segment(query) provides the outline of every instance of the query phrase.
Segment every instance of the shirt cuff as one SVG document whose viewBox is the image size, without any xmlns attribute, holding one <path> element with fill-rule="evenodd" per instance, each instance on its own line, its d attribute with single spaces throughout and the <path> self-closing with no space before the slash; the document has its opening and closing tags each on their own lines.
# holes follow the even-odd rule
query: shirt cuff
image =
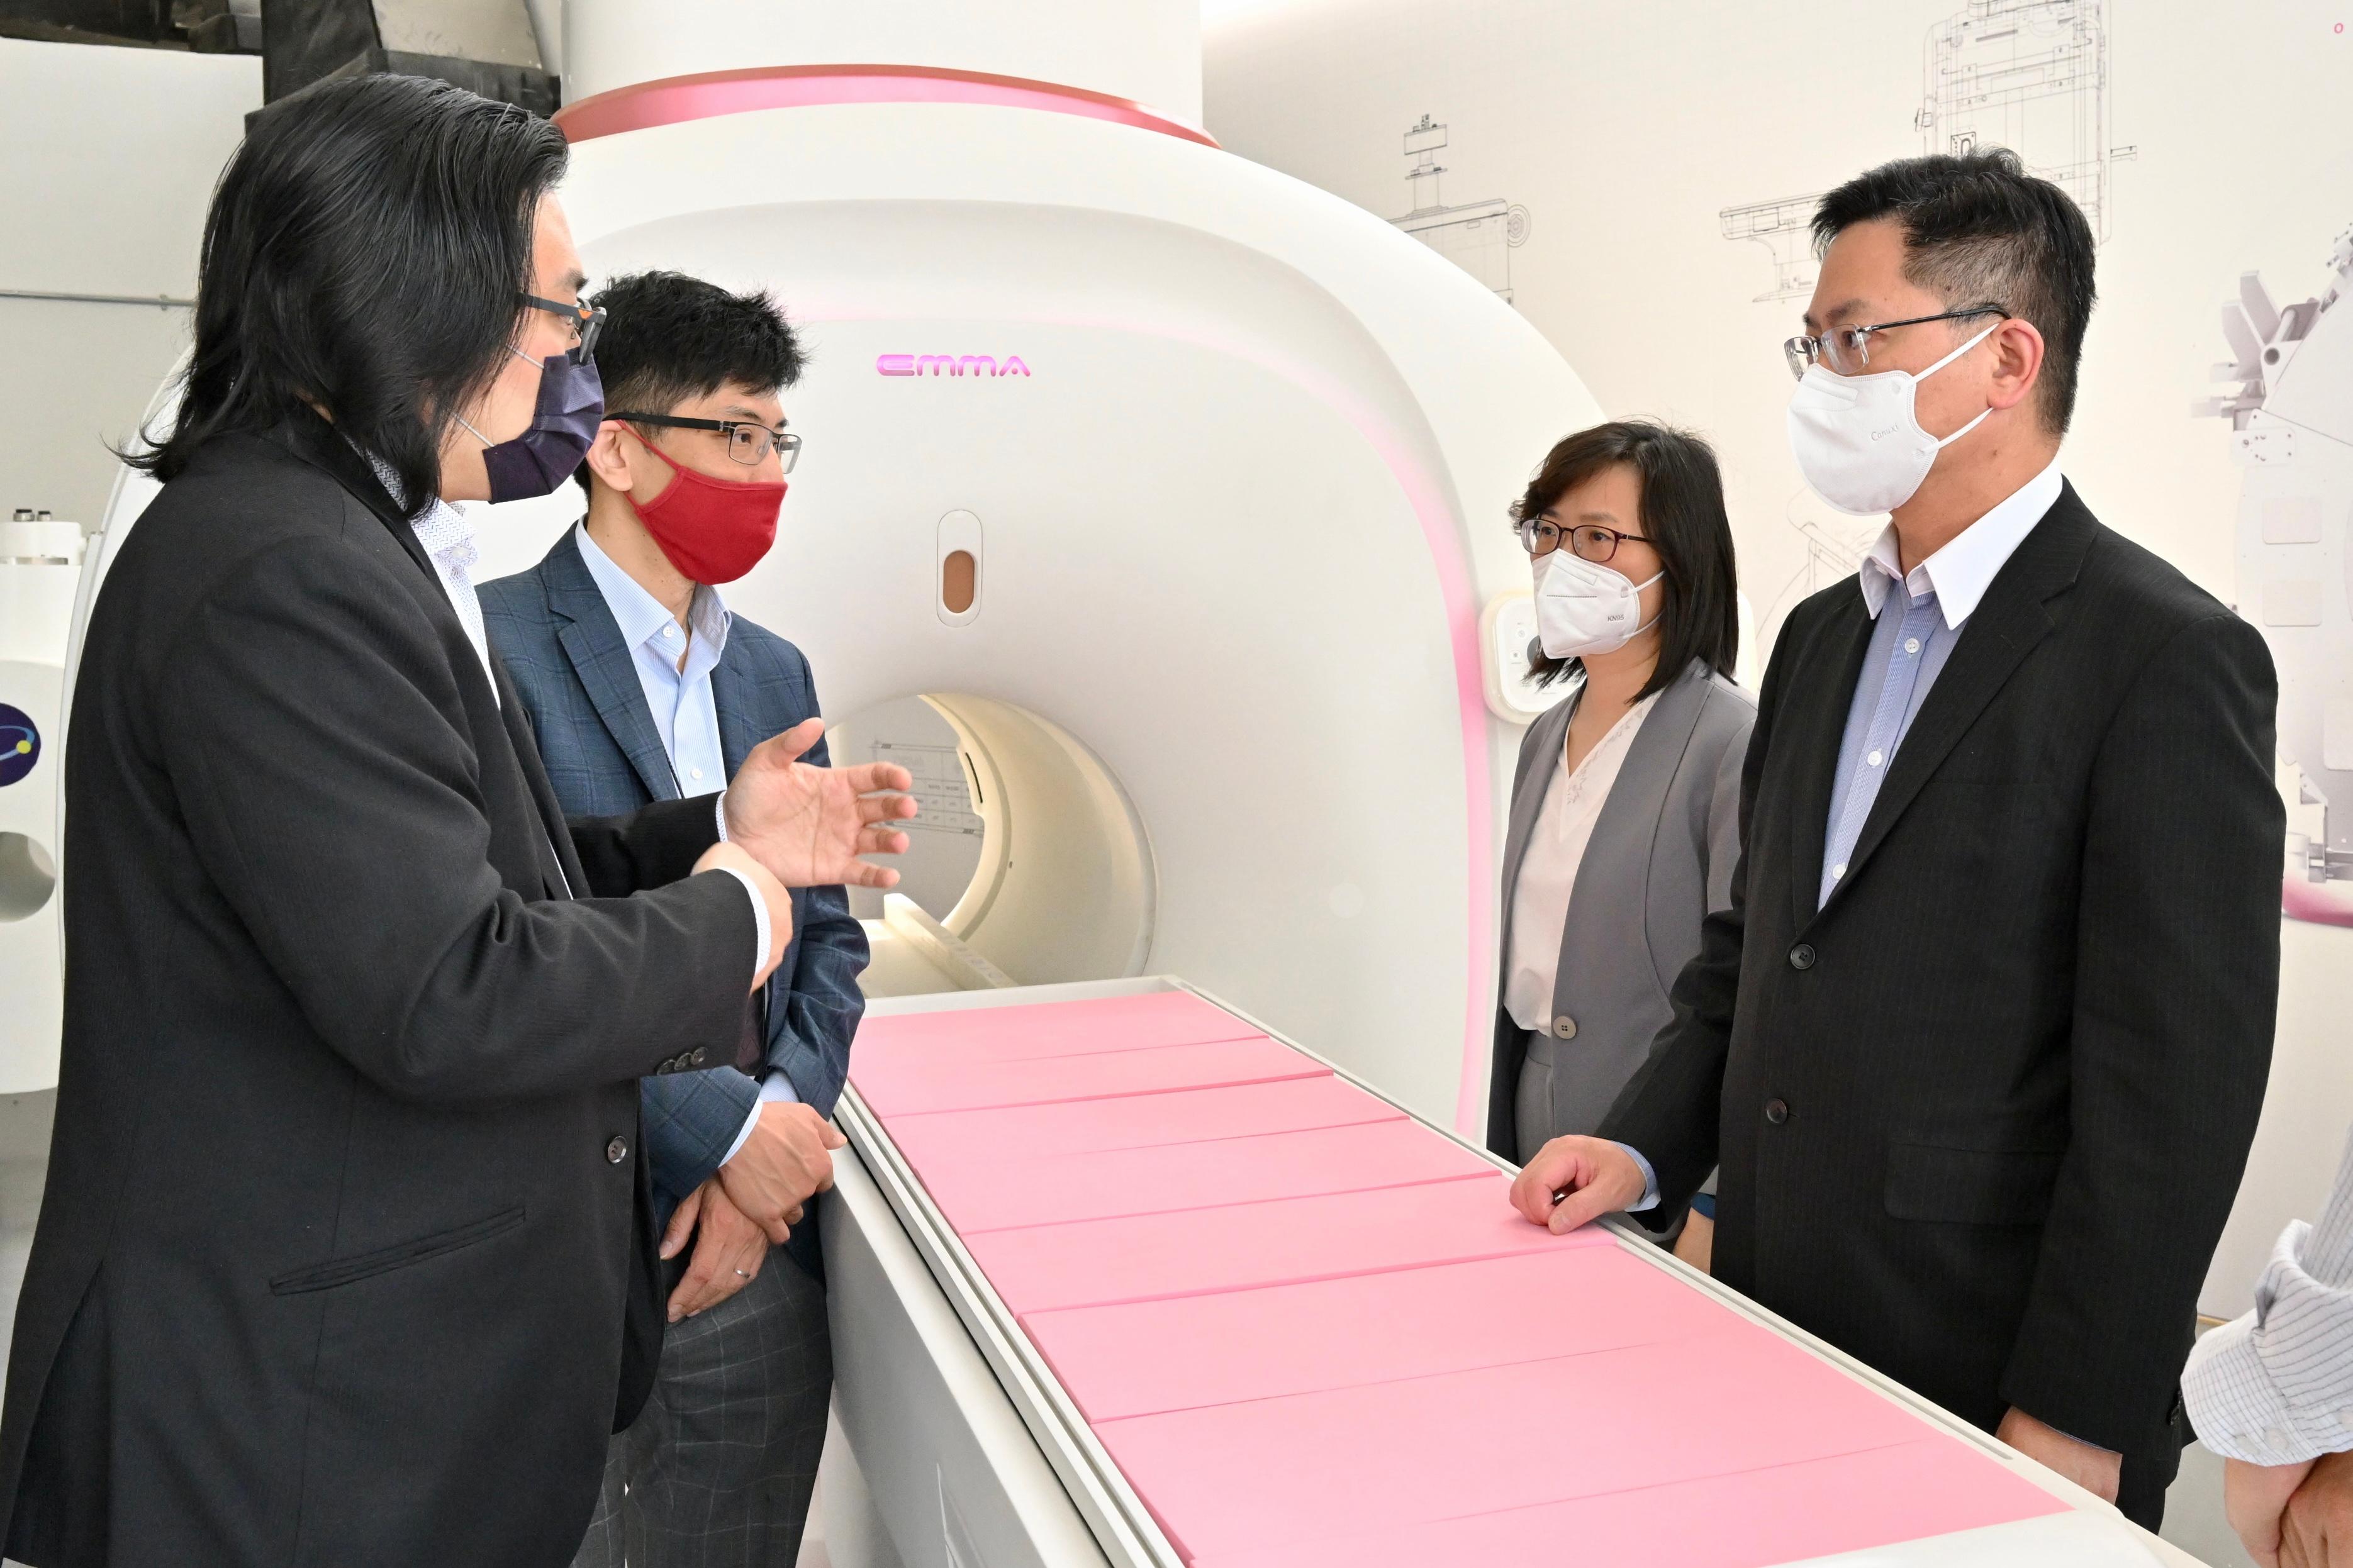
<svg viewBox="0 0 2353 1568">
<path fill-rule="evenodd" d="M 2256 1288 L 2254 1310 L 2202 1335 L 2193 1348 L 2182 1377 L 2183 1398 L 2201 1443 L 2222 1457 L 2266 1466 L 2300 1463 L 2353 1447 L 2353 1381 L 2340 1354 L 2330 1353 L 2353 1321 L 2353 1293 L 2316 1281 L 2302 1267 L 2301 1256 L 2311 1228 L 2299 1220 L 2284 1230 Z"/>
<path fill-rule="evenodd" d="M 732 1160 L 748 1140 L 759 1121 L 765 1102 L 756 1099 L 751 1107 L 744 1122 L 720 1162 L 723 1166 Z"/>
<path fill-rule="evenodd" d="M 1640 1201 L 1628 1205 L 1626 1212 L 1632 1213 L 1641 1212 L 1657 1206 L 1661 1200 L 1661 1193 L 1653 1166 L 1640 1152 L 1630 1145 L 1620 1142 L 1616 1145 L 1635 1161 L 1644 1178 L 1644 1190 Z"/>
<path fill-rule="evenodd" d="M 723 872 L 736 879 L 744 889 L 751 903 L 755 921 L 755 951 L 752 974 L 757 975 L 765 963 L 770 948 L 772 922 L 765 900 L 746 874 L 733 867 L 721 866 L 712 868 Z"/>
<path fill-rule="evenodd" d="M 731 842 L 727 828 L 724 803 L 726 792 L 723 787 L 714 797 L 714 806 L 717 826 L 718 841 L 723 843 Z"/>
</svg>

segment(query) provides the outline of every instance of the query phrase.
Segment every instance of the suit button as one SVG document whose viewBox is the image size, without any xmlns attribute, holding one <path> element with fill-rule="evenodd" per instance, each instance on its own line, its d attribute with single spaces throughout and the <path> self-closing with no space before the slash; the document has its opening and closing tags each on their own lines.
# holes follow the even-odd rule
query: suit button
<svg viewBox="0 0 2353 1568">
<path fill-rule="evenodd" d="M 609 1163 L 617 1164 L 627 1158 L 628 1152 L 628 1142 L 623 1137 L 616 1135 L 606 1144 L 605 1153 Z"/>
<path fill-rule="evenodd" d="M 1565 1040 L 1572 1039 L 1577 1035 L 1577 1026 L 1574 1018 L 1567 1015 L 1560 1015 L 1554 1022 L 1552 1031 L 1556 1037 Z"/>
<path fill-rule="evenodd" d="M 1791 950 L 1788 955 L 1788 961 L 1792 968 L 1800 972 L 1809 970 L 1815 965 L 1817 958 L 1816 950 L 1808 944 L 1799 943 Z"/>
<path fill-rule="evenodd" d="M 1778 1126 L 1786 1123 L 1789 1116 L 1789 1108 L 1785 1100 L 1777 1097 L 1768 1100 L 1764 1109 L 1764 1114 L 1768 1123 Z"/>
<path fill-rule="evenodd" d="M 706 1061 L 707 1048 L 696 1048 L 691 1054 L 691 1065 L 699 1067 Z"/>
</svg>

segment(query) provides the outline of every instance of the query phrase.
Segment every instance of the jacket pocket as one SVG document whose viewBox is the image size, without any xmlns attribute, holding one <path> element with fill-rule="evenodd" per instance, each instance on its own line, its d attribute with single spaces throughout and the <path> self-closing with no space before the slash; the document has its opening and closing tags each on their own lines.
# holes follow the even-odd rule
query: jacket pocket
<svg viewBox="0 0 2353 1568">
<path fill-rule="evenodd" d="M 520 1205 L 468 1224 L 369 1251 L 341 1258 L 280 1276 L 269 1282 L 273 1294 L 289 1295 L 334 1289 L 471 1247 L 522 1224 L 526 1209 Z"/>
<path fill-rule="evenodd" d="M 1899 1142 L 1889 1149 L 1883 1194 L 1884 1209 L 1894 1218 L 1984 1225 L 2031 1225 L 2045 1219 L 2063 1154 L 2056 1151 L 1965 1149 Z"/>
</svg>

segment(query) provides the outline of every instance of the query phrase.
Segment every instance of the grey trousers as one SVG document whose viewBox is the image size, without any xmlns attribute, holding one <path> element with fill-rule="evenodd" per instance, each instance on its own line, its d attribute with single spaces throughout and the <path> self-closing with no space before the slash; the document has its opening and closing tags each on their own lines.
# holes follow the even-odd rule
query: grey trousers
<svg viewBox="0 0 2353 1568">
<path fill-rule="evenodd" d="M 611 1440 L 601 1496 L 573 1568 L 792 1568 L 797 1556 L 825 1437 L 832 1371 L 824 1287 L 780 1249 L 774 1249 L 754 1281 L 718 1307 L 668 1328 L 653 1393 L 635 1424 Z"/>
</svg>

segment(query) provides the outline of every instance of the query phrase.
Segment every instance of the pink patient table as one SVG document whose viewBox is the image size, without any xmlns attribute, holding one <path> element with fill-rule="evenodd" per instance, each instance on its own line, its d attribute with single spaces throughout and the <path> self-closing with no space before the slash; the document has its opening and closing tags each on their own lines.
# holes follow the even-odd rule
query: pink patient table
<svg viewBox="0 0 2353 1568">
<path fill-rule="evenodd" d="M 870 1017 L 852 1057 L 857 1096 L 1179 1561 L 1203 1568 L 1416 1568 L 1435 1564 L 1641 1564 L 1648 1568 L 1756 1568 L 1890 1547 L 2070 1512 L 2075 1505 L 1947 1423 L 1877 1388 L 1615 1232 L 1597 1226 L 1560 1238 L 1524 1223 L 1507 1205 L 1509 1178 L 1490 1161 L 1196 994 L 1162 993 Z"/>
</svg>

